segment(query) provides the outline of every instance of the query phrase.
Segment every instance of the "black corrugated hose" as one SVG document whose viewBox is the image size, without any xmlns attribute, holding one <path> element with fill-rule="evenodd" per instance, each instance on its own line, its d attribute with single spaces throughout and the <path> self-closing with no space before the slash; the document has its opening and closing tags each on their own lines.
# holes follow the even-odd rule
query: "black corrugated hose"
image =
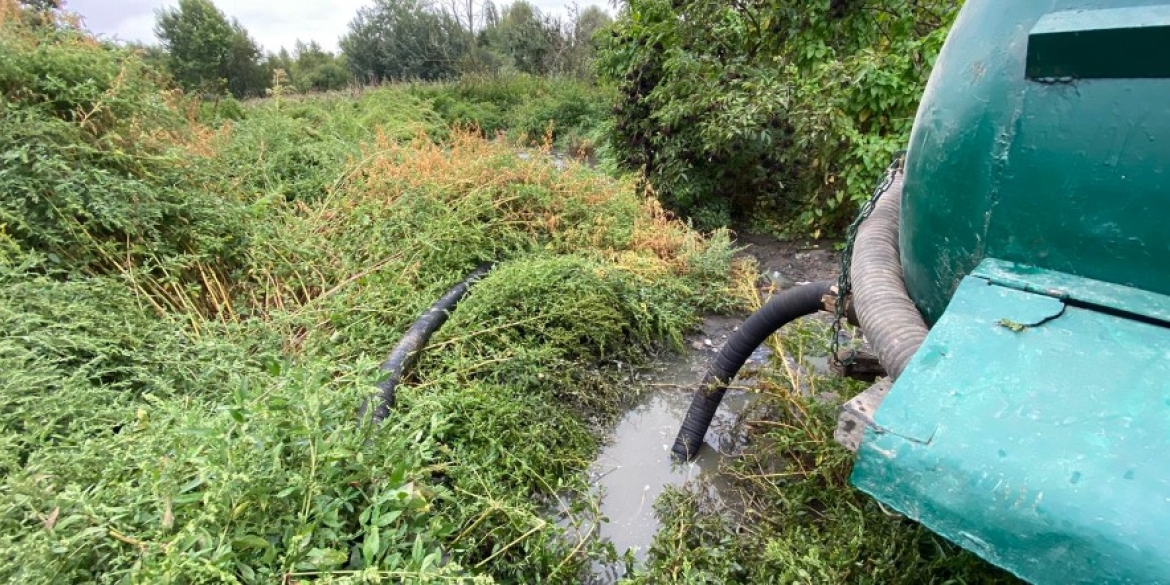
<svg viewBox="0 0 1170 585">
<path fill-rule="evenodd" d="M 833 280 L 813 283 L 788 289 L 777 294 L 760 309 L 750 316 L 728 340 L 705 375 L 694 397 L 672 449 L 673 454 L 680 460 L 689 461 L 696 456 L 716 411 L 730 383 L 753 352 L 772 334 L 784 325 L 801 317 L 816 313 L 822 306 L 822 297 L 831 293 L 831 287 L 837 283 Z"/>
<path fill-rule="evenodd" d="M 480 265 L 461 282 L 452 288 L 430 307 L 410 328 L 389 355 L 380 369 L 390 374 L 376 386 L 381 390 L 380 402 L 373 412 L 373 422 L 379 422 L 385 419 L 394 405 L 396 388 L 406 373 L 413 365 L 418 355 L 431 337 L 448 319 L 450 312 L 467 293 L 473 284 L 489 272 L 492 267 L 492 262 Z"/>
<path fill-rule="evenodd" d="M 905 288 L 899 248 L 899 226 L 904 177 L 901 164 L 891 165 L 892 181 L 858 229 L 851 259 L 852 305 L 861 327 L 890 378 L 897 379 L 930 331 Z M 728 341 L 700 384 L 672 450 L 677 459 L 690 460 L 695 456 L 729 384 L 750 355 L 766 338 L 788 322 L 821 309 L 821 297 L 829 293 L 834 281 L 824 281 L 784 291 L 750 317 Z"/>
</svg>

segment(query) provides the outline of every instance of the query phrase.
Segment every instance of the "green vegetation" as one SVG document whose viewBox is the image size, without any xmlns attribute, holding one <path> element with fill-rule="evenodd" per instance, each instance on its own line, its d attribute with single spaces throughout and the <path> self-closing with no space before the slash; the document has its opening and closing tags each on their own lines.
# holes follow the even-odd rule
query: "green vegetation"
<svg viewBox="0 0 1170 585">
<path fill-rule="evenodd" d="M 239 23 L 229 19 L 209 0 L 185 0 L 156 14 L 161 47 L 138 47 L 143 59 L 171 76 L 186 92 L 207 98 L 215 116 L 237 118 L 242 114 L 236 102 L 217 98 L 225 93 L 240 98 L 351 90 L 386 83 L 457 83 L 417 91 L 447 123 L 473 125 L 489 137 L 503 131 L 532 145 L 549 133 L 559 150 L 600 158 L 607 169 L 639 173 L 643 190 L 703 230 L 734 225 L 784 236 L 839 236 L 891 156 L 906 145 L 917 105 L 931 67 L 963 0 L 757 0 L 725 2 L 710 0 L 634 0 L 617 4 L 616 20 L 598 6 L 570 7 L 565 17 L 543 12 L 526 0 L 497 5 L 490 0 L 379 0 L 355 13 L 335 55 L 313 40 L 264 54 Z M 60 13 L 57 1 L 21 1 L 36 10 Z"/>
<path fill-rule="evenodd" d="M 455 0 L 432 2 L 413 0 L 377 0 L 373 5 L 361 9 L 340 42 L 344 55 L 353 74 L 365 82 L 448 79 L 468 74 L 481 76 L 514 73 L 537 75 L 564 75 L 580 78 L 592 78 L 593 36 L 610 22 L 610 17 L 595 5 L 579 11 L 574 8 L 566 18 L 545 14 L 526 0 L 517 0 L 498 8 L 491 1 Z"/>
<path fill-rule="evenodd" d="M 267 57 L 265 67 L 273 73 L 271 79 L 273 87 L 267 91 L 271 94 L 282 92 L 281 85 L 290 87 L 301 93 L 334 91 L 344 89 L 351 84 L 351 76 L 345 65 L 345 59 L 325 50 L 315 41 L 306 42 L 296 41 L 292 53 L 282 47 L 278 52 Z"/>
<path fill-rule="evenodd" d="M 733 219 L 764 224 L 759 227 L 796 235 L 838 233 L 851 219 L 894 152 L 906 146 L 913 117 L 933 61 L 961 2 L 957 0 L 762 0 L 727 2 L 712 0 L 632 0 L 625 5 L 599 58 L 600 69 L 620 92 L 612 138 L 619 163 L 642 172 L 648 184 L 667 206 L 693 216 L 702 225 L 725 225 Z"/>
<path fill-rule="evenodd" d="M 0 461 L 0 576 L 18 582 L 134 581 L 267 582 L 308 580 L 421 581 L 436 578 L 575 581 L 591 558 L 612 554 L 599 542 L 569 540 L 556 522 L 580 517 L 582 502 L 558 513 L 557 497 L 588 489 L 584 472 L 598 441 L 588 424 L 621 402 L 613 360 L 637 361 L 648 346 L 678 338 L 697 311 L 724 308 L 730 248 L 725 233 L 704 239 L 637 194 L 631 182 L 610 179 L 575 164 L 561 170 L 543 157 L 518 158 L 514 147 L 447 126 L 415 88 L 383 88 L 359 98 L 276 99 L 200 122 L 198 105 L 175 97 L 131 51 L 100 45 L 84 34 L 6 2 L 0 4 L 0 67 L 3 215 L 0 242 L 0 438 L 4 454 Z M 360 405 L 374 394 L 378 360 L 424 308 L 472 267 L 487 259 L 499 262 L 431 345 L 386 425 L 360 424 Z"/>
<path fill-rule="evenodd" d="M 339 41 L 352 70 L 363 82 L 376 83 L 386 80 L 420 79 L 435 80 L 453 77 L 457 72 L 456 65 L 460 56 L 468 51 L 467 40 L 455 18 L 449 14 L 430 10 L 426 4 L 417 0 L 380 0 L 372 6 L 360 9 L 350 26 L 350 32 Z"/>
<path fill-rule="evenodd" d="M 415 93 L 430 100 L 434 109 L 447 124 L 473 128 L 490 137 L 502 133 L 517 142 L 539 145 L 545 142 L 574 156 L 587 157 L 604 144 L 604 126 L 612 93 L 603 88 L 564 78 L 545 78 L 527 75 L 512 75 L 497 77 L 465 77 L 458 81 L 442 85 L 414 85 Z"/>
<path fill-rule="evenodd" d="M 263 95 L 272 74 L 261 65 L 261 50 L 239 23 L 228 19 L 210 0 L 180 0 L 177 8 L 164 8 L 158 14 L 156 32 L 167 54 L 167 67 L 179 85 L 187 90 L 216 95 L 229 92 L 236 97 Z"/>
<path fill-rule="evenodd" d="M 4 33 L 0 38 L 0 94 L 3 98 L 0 120 L 0 150 L 5 172 L 0 173 L 0 227 L 0 257 L 12 262 L 12 246 L 39 251 L 50 269 L 108 271 L 128 261 L 143 264 L 147 255 L 177 257 L 188 253 L 230 257 L 236 240 L 233 202 L 225 202 L 192 177 L 210 173 L 204 160 L 189 158 L 180 144 L 192 139 L 192 132 L 170 93 L 160 90 L 156 75 L 129 51 L 103 50 L 84 34 L 68 28 L 22 26 L 15 18 L 25 14 L 10 6 Z"/>
<path fill-rule="evenodd" d="M 161 41 L 160 47 L 137 47 L 154 66 L 166 70 L 185 91 L 208 98 L 228 94 L 236 98 L 257 97 L 290 89 L 303 93 L 341 90 L 349 86 L 408 81 L 443 81 L 467 75 L 486 77 L 517 74 L 566 76 L 576 79 L 593 79 L 594 35 L 610 23 L 609 15 L 594 5 L 580 11 L 574 8 L 566 18 L 545 14 L 524 0 L 497 7 L 490 1 L 478 0 L 437 2 L 414 0 L 380 0 L 356 12 L 347 32 L 339 41 L 340 55 L 326 50 L 316 41 L 296 41 L 291 51 L 286 46 L 265 54 L 240 23 L 230 19 L 210 0 L 181 0 L 177 6 L 158 11 L 155 31 Z M 31 14 L 60 15 L 59 2 L 22 0 Z"/>
</svg>

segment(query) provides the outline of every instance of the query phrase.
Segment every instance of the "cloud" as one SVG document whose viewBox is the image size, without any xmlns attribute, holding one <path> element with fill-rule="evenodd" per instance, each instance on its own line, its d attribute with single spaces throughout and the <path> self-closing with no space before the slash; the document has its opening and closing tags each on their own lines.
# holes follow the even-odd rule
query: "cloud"
<svg viewBox="0 0 1170 585">
<path fill-rule="evenodd" d="M 281 46 L 291 48 L 296 40 L 315 40 L 327 48 L 336 50 L 338 40 L 361 6 L 371 4 L 372 0 L 233 0 L 216 2 L 217 6 L 230 18 L 237 19 L 266 51 L 277 51 Z M 126 41 L 157 42 L 153 32 L 156 10 L 177 6 L 177 0 L 68 0 L 67 8 L 82 15 L 87 28 L 100 36 Z"/>
<path fill-rule="evenodd" d="M 337 51 L 339 38 L 346 33 L 348 26 L 360 7 L 374 4 L 372 0 L 220 0 L 215 3 L 228 17 L 237 19 L 266 51 L 274 52 L 283 47 L 291 49 L 296 40 L 314 40 L 327 49 Z M 153 32 L 156 11 L 164 7 L 177 6 L 177 0 L 67 0 L 67 8 L 82 15 L 87 28 L 100 36 L 124 41 L 157 42 Z M 544 12 L 563 15 L 568 11 L 563 0 L 529 0 Z M 582 8 L 594 3 L 587 1 L 578 2 Z M 505 5 L 507 1 L 496 1 L 496 5 Z"/>
</svg>

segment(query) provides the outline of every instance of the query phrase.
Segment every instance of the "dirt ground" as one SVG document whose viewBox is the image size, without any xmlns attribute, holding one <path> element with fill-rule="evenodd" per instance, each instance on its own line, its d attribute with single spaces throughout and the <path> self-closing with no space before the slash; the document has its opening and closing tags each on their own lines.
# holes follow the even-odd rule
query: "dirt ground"
<svg viewBox="0 0 1170 585">
<path fill-rule="evenodd" d="M 839 273 L 839 260 L 840 254 L 837 250 L 837 242 L 832 240 L 808 240 L 780 241 L 770 236 L 748 233 L 738 233 L 736 241 L 737 247 L 745 248 L 738 255 L 754 257 L 757 262 L 763 288 L 772 285 L 780 289 L 786 289 L 801 283 L 836 279 Z M 694 350 L 716 351 L 748 315 L 708 315 L 704 317 L 697 331 L 686 339 Z"/>
<path fill-rule="evenodd" d="M 839 273 L 839 253 L 836 249 L 838 242 L 833 240 L 805 240 L 781 241 L 769 236 L 741 232 L 736 239 L 737 244 L 747 248 L 740 254 L 754 257 L 759 265 L 760 272 L 767 277 L 774 277 L 773 272 L 779 272 L 781 279 L 794 283 L 836 279 Z"/>
</svg>

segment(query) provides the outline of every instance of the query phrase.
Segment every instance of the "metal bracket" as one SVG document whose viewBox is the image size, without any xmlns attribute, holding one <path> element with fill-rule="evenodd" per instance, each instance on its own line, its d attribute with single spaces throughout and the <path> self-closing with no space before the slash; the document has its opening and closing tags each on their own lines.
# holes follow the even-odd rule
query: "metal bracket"
<svg viewBox="0 0 1170 585">
<path fill-rule="evenodd" d="M 842 407 L 838 420 L 838 425 L 834 433 L 834 440 L 851 451 L 857 452 L 864 435 L 865 429 L 869 427 L 879 428 L 873 417 L 893 385 L 893 380 L 889 378 L 883 378 L 865 391 L 846 402 Z"/>
</svg>

